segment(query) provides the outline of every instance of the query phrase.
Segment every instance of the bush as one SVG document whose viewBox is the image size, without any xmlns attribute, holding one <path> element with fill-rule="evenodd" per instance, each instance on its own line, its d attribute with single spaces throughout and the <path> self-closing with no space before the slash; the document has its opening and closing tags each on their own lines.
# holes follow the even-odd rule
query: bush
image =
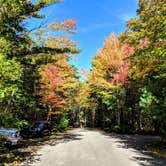
<svg viewBox="0 0 166 166">
<path fill-rule="evenodd" d="M 0 114 L 0 126 L 6 127 L 7 128 L 12 127 L 14 120 L 15 120 L 12 115 L 8 112 L 3 112 L 5 113 Z"/>
<path fill-rule="evenodd" d="M 111 131 L 118 133 L 121 133 L 122 131 L 121 127 L 118 125 L 113 126 L 111 127 Z"/>
<path fill-rule="evenodd" d="M 67 129 L 69 125 L 69 120 L 64 117 L 62 117 L 59 124 L 55 124 L 53 128 L 53 130 L 57 132 L 58 131 L 63 131 L 67 130 Z"/>
<path fill-rule="evenodd" d="M 14 127 L 18 129 L 20 131 L 20 135 L 24 138 L 28 137 L 29 135 L 29 131 L 30 125 L 28 121 L 24 120 L 18 120 L 14 123 Z"/>
<path fill-rule="evenodd" d="M 60 122 L 60 124 L 61 128 L 66 129 L 67 129 L 67 128 L 69 124 L 69 120 L 65 118 L 62 118 Z"/>
<path fill-rule="evenodd" d="M 7 148 L 6 147 L 6 142 L 7 144 L 6 139 L 2 138 L 4 137 L 0 135 L 0 153 L 4 152 L 4 150 L 5 152 Z"/>
<path fill-rule="evenodd" d="M 14 127 L 15 127 L 20 130 L 20 131 L 30 125 L 29 124 L 27 121 L 23 120 L 18 120 L 14 123 Z"/>
</svg>

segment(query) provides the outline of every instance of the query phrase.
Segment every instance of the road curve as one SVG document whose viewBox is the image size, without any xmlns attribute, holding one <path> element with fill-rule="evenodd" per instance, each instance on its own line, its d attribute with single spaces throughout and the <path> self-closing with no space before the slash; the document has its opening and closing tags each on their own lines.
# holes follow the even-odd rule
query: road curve
<svg viewBox="0 0 166 166">
<path fill-rule="evenodd" d="M 135 146 L 138 140 L 143 138 L 136 138 L 139 136 L 130 136 L 120 137 L 107 135 L 100 131 L 95 130 L 81 129 L 75 129 L 66 133 L 58 135 L 56 140 L 51 140 L 44 145 L 38 152 L 34 154 L 23 163 L 20 165 L 25 166 L 166 166 L 166 160 L 157 158 L 145 151 L 141 150 L 141 146 Z"/>
</svg>

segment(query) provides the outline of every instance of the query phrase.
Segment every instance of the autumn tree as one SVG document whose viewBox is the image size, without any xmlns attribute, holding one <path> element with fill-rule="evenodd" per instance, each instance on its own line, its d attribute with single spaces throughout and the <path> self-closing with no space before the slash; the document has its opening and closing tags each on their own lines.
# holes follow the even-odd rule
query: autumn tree
<svg viewBox="0 0 166 166">
<path fill-rule="evenodd" d="M 69 20 L 64 20 L 60 23 L 56 21 L 45 28 L 43 29 L 39 29 L 37 32 L 37 36 L 39 37 L 38 41 L 39 45 L 46 45 L 44 46 L 53 49 L 51 50 L 55 50 L 58 52 L 53 51 L 49 51 L 46 55 L 46 53 L 38 54 L 35 59 L 34 58 L 36 64 L 39 64 L 39 71 L 41 71 L 39 75 L 41 75 L 41 79 L 40 83 L 43 84 L 43 77 L 47 78 L 48 82 L 44 82 L 45 86 L 44 90 L 42 85 L 41 90 L 39 89 L 41 95 L 43 99 L 48 99 L 48 94 L 46 93 L 52 94 L 53 100 L 48 100 L 48 101 L 44 100 L 41 100 L 48 106 L 52 109 L 52 113 L 57 111 L 57 109 L 60 113 L 64 113 L 64 110 L 70 110 L 73 104 L 75 96 L 75 92 L 77 89 L 78 79 L 76 75 L 76 69 L 72 66 L 69 64 L 69 60 L 72 58 L 72 54 L 76 54 L 80 51 L 75 47 L 77 46 L 75 42 L 70 39 L 69 35 L 71 34 L 75 34 L 76 30 L 76 20 L 74 19 L 67 19 Z M 61 80 L 57 86 L 56 82 L 52 82 L 53 86 L 51 88 L 49 84 L 49 79 L 50 79 L 48 75 L 43 75 L 47 69 L 47 64 L 52 65 L 52 67 L 57 68 L 59 74 L 54 77 L 58 79 L 60 78 Z M 46 91 L 49 86 L 50 88 L 50 92 Z M 48 35 L 50 31 L 51 31 L 52 36 Z M 60 30 L 64 34 L 59 34 Z M 54 87 L 58 86 L 58 89 Z M 51 104 L 48 102 L 50 101 L 52 103 Z M 57 102 L 56 100 L 57 97 Z"/>
<path fill-rule="evenodd" d="M 146 0 L 139 0 L 139 7 L 137 11 L 139 17 L 131 19 L 127 24 L 126 32 L 121 35 L 121 39 L 124 43 L 128 43 L 134 47 L 135 49 L 134 53 L 131 59 L 132 69 L 132 79 L 136 81 L 135 87 L 137 88 L 139 83 L 141 90 L 137 93 L 140 97 L 140 101 L 139 103 L 140 107 L 136 107 L 143 111 L 141 112 L 145 115 L 142 115 L 142 121 L 148 121 L 143 118 L 151 120 L 151 126 L 155 126 L 156 130 L 160 130 L 165 136 L 165 125 L 164 120 L 166 115 L 164 109 L 165 111 L 165 84 L 166 74 L 165 76 L 166 70 L 166 56 L 165 51 L 166 53 L 165 30 L 165 25 L 166 6 L 164 1 L 160 0 L 152 0 L 154 1 Z"/>
<path fill-rule="evenodd" d="M 19 1 L 15 0 L 10 1 L 6 1 L 0 0 L 0 43 L 1 47 L 0 52 L 0 59 L 5 61 L 2 65 L 2 74 L 4 75 L 1 79 L 5 78 L 7 81 L 5 86 L 2 79 L 0 82 L 0 87 L 2 87 L 0 91 L 1 101 L 1 110 L 5 110 L 10 107 L 8 114 L 17 119 L 24 119 L 30 121 L 32 121 L 36 119 L 43 118 L 43 114 L 44 115 L 40 101 L 40 74 L 39 70 L 49 63 L 52 63 L 56 61 L 56 56 L 59 55 L 66 56 L 68 61 L 72 53 L 78 53 L 79 51 L 76 47 L 75 42 L 70 39 L 69 35 L 64 33 L 65 32 L 71 33 L 75 33 L 76 29 L 76 20 L 72 19 L 64 20 L 60 23 L 56 21 L 50 24 L 51 25 L 46 25 L 29 30 L 25 23 L 26 19 L 37 18 L 35 19 L 40 19 L 44 18 L 44 14 L 39 14 L 39 11 L 45 7 L 57 2 L 59 0 L 40 0 L 36 1 L 22 0 Z M 63 35 L 58 35 L 59 31 L 63 31 Z M 16 72 L 15 77 L 11 74 L 12 70 L 14 74 Z M 11 85 L 7 88 L 7 82 Z M 3 118 L 4 111 L 0 115 Z M 11 127 L 14 124 L 10 123 Z M 4 90 L 6 91 L 4 94 Z"/>
<path fill-rule="evenodd" d="M 60 94 L 64 92 L 58 90 L 59 86 L 63 83 L 62 79 L 60 75 L 60 68 L 57 67 L 53 65 L 49 64 L 48 64 L 41 73 L 42 77 L 41 83 L 42 83 L 41 87 L 42 93 L 41 92 L 42 97 L 42 101 L 50 106 L 50 108 L 59 108 L 64 107 L 65 103 L 61 98 L 61 96 L 57 94 Z"/>
<path fill-rule="evenodd" d="M 77 92 L 79 84 L 78 78 L 75 72 L 75 68 L 69 64 L 67 59 L 69 59 L 64 55 L 57 55 L 56 57 L 56 61 L 54 61 L 54 63 L 42 66 L 41 71 L 41 87 L 40 94 L 42 97 L 42 101 L 54 112 L 58 111 L 59 113 L 63 113 L 63 111 L 68 110 L 68 111 L 74 109 L 75 101 L 77 96 Z"/>
<path fill-rule="evenodd" d="M 34 2 L 27 0 L 7 0 L 9 1 L 0 0 L 0 51 L 1 71 L 0 85 L 1 89 L 0 91 L 1 101 L 1 109 L 0 118 L 5 119 L 3 114 L 7 114 L 7 118 L 11 121 L 1 125 L 13 125 L 13 121 L 19 119 L 28 119 L 28 113 L 31 112 L 32 105 L 34 105 L 33 95 L 33 88 L 29 87 L 30 83 L 33 79 L 32 72 L 30 77 L 29 73 L 30 67 L 28 60 L 24 57 L 28 55 L 30 57 L 32 52 L 36 51 L 41 52 L 40 49 L 35 49 L 38 47 L 33 40 L 30 35 L 31 31 L 25 25 L 26 19 L 35 18 L 42 18 L 45 16 L 38 13 L 41 9 L 54 3 L 58 1 L 54 0 L 41 0 Z M 27 112 L 25 115 L 25 109 Z"/>
<path fill-rule="evenodd" d="M 108 118 L 116 119 L 118 120 L 114 123 L 119 125 L 121 125 L 121 120 L 120 122 L 121 116 L 122 110 L 121 110 L 124 104 L 124 91 L 125 91 L 124 87 L 129 81 L 129 71 L 130 63 L 128 59 L 127 59 L 131 54 L 133 50 L 129 45 L 122 45 L 119 41 L 115 36 L 116 35 L 112 34 L 107 38 L 105 39 L 104 46 L 97 53 L 92 62 L 92 68 L 91 72 L 88 76 L 88 81 L 91 93 L 91 97 L 97 98 L 99 103 L 98 113 L 100 114 L 99 117 L 103 117 L 103 120 L 99 123 L 101 123 L 105 126 L 107 122 L 110 123 L 111 119 Z M 113 110 L 115 112 L 112 114 Z"/>
</svg>

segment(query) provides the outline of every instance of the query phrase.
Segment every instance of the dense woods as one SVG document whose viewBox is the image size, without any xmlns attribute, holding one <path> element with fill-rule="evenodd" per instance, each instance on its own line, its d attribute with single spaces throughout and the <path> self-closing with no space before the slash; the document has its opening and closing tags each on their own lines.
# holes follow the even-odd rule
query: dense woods
<svg viewBox="0 0 166 166">
<path fill-rule="evenodd" d="M 90 73 L 88 73 L 87 85 L 89 92 L 90 101 L 95 103 L 95 114 L 94 112 L 95 126 L 102 127 L 109 131 L 122 132 L 126 133 L 127 132 L 131 133 L 144 131 L 145 132 L 154 132 L 162 134 L 165 138 L 166 128 L 166 119 L 165 121 L 166 114 L 165 95 L 166 89 L 165 85 L 166 79 L 165 75 L 166 71 L 166 57 L 165 32 L 166 26 L 165 21 L 166 7 L 164 1 L 160 1 L 156 0 L 152 1 L 146 0 L 139 0 L 139 7 L 137 11 L 139 17 L 134 18 L 127 22 L 126 32 L 122 33 L 116 38 L 114 34 L 112 34 L 104 40 L 104 45 L 97 53 L 92 62 L 92 68 Z"/>
<path fill-rule="evenodd" d="M 166 3 L 162 0 L 139 0 L 138 17 L 134 18 L 127 22 L 126 31 L 117 36 L 113 32 L 105 39 L 103 47 L 100 48 L 92 60 L 92 65 L 90 73 L 84 70 L 81 72 L 87 78 L 83 81 L 79 76 L 78 70 L 69 63 L 74 54 L 78 54 L 80 50 L 70 36 L 76 34 L 76 28 L 77 22 L 74 18 L 59 22 L 55 21 L 48 25 L 37 27 L 34 29 L 29 29 L 25 23 L 27 19 L 41 19 L 45 17 L 38 12 L 45 7 L 58 2 L 58 0 L 38 0 L 37 2 L 26 0 L 0 0 L 0 126 L 7 127 L 16 127 L 21 129 L 37 120 L 47 120 L 52 122 L 57 130 L 64 129 L 69 126 L 74 127 L 98 127 L 111 132 L 130 133 L 152 132 L 166 137 L 166 41 L 166 23 L 165 19 L 166 13 Z"/>
<path fill-rule="evenodd" d="M 76 19 L 63 20 L 61 23 L 56 21 L 48 25 L 37 27 L 33 30 L 29 30 L 25 25 L 26 20 L 32 18 L 41 19 L 45 16 L 38 14 L 41 9 L 58 1 L 38 1 L 34 3 L 28 0 L 15 1 L 5 1 L 1 0 L 1 22 L 0 26 L 1 36 L 1 47 L 0 60 L 1 58 L 0 69 L 1 80 L 0 89 L 0 105 L 1 109 L 0 118 L 0 126 L 9 127 L 16 127 L 21 128 L 36 120 L 41 120 L 49 119 L 52 113 L 53 115 L 63 113 L 67 108 L 71 107 L 73 98 L 71 100 L 71 95 L 74 95 L 78 85 L 77 73 L 75 67 L 70 65 L 69 61 L 72 56 L 72 54 L 79 53 L 79 49 L 76 48 L 76 43 L 70 39 L 69 34 L 74 34 L 76 30 Z M 62 34 L 61 36 L 60 30 Z"/>
</svg>

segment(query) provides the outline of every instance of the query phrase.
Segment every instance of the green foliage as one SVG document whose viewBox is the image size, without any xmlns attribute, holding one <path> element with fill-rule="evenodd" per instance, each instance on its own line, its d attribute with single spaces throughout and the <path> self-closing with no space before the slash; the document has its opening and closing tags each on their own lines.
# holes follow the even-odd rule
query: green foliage
<svg viewBox="0 0 166 166">
<path fill-rule="evenodd" d="M 80 52 L 76 47 L 76 43 L 70 39 L 68 35 L 75 33 L 76 27 L 76 19 L 63 20 L 60 24 L 56 21 L 45 27 L 35 30 L 35 33 L 28 29 L 25 23 L 26 19 L 34 18 L 39 19 L 44 18 L 44 15 L 40 14 L 40 10 L 48 6 L 61 0 L 40 0 L 36 1 L 22 0 L 0 0 L 0 103 L 0 126 L 9 127 L 16 127 L 22 131 L 28 127 L 31 121 L 39 119 L 46 119 L 47 113 L 62 113 L 62 114 L 51 117 L 55 123 L 54 128 L 55 131 L 62 131 L 66 130 L 72 120 L 72 125 L 82 126 L 86 123 L 93 127 L 101 127 L 109 131 L 118 132 L 133 132 L 143 130 L 154 130 L 165 138 L 166 136 L 166 89 L 165 85 L 166 79 L 166 32 L 165 34 L 166 24 L 165 18 L 166 12 L 166 6 L 164 1 L 160 0 L 139 0 L 138 17 L 132 19 L 127 23 L 126 32 L 121 34 L 118 39 L 114 34 L 105 39 L 104 46 L 97 53 L 92 62 L 92 68 L 90 73 L 86 74 L 88 78 L 86 82 L 80 82 L 76 70 L 69 62 L 71 58 L 71 54 L 76 54 Z M 48 71 L 47 66 L 52 66 Z M 46 71 L 43 76 L 41 71 Z M 60 35 L 66 33 L 67 35 Z"/>
<path fill-rule="evenodd" d="M 13 119 L 13 117 L 11 113 L 7 112 L 2 112 L 0 115 L 0 126 L 9 127 L 11 127 L 13 124 L 15 119 Z"/>
<path fill-rule="evenodd" d="M 8 128 L 13 127 L 19 129 L 20 131 L 24 130 L 24 129 L 29 127 L 29 125 L 28 121 L 24 120 L 21 120 L 17 118 L 14 118 L 12 114 L 9 112 L 3 112 L 5 113 L 1 113 L 0 118 L 0 126 L 2 126 Z"/>
<path fill-rule="evenodd" d="M 60 122 L 60 127 L 62 130 L 66 130 L 68 126 L 69 122 L 69 120 L 64 117 L 63 117 Z"/>
<path fill-rule="evenodd" d="M 69 126 L 69 120 L 63 115 L 61 118 L 59 123 L 58 124 L 56 123 L 53 128 L 54 131 L 57 132 L 61 132 L 67 130 L 67 129 Z"/>
<path fill-rule="evenodd" d="M 166 71 L 165 63 L 166 61 L 166 46 L 165 42 L 166 34 L 165 35 L 166 23 L 165 19 L 166 11 L 166 6 L 164 2 L 165 1 L 160 1 L 156 0 L 148 2 L 148 0 L 140 0 L 139 3 L 138 13 L 139 17 L 134 19 L 131 19 L 127 24 L 127 28 L 126 33 L 122 34 L 121 37 L 123 41 L 135 46 L 135 50 L 132 61 L 133 63 L 133 68 L 134 77 L 138 78 L 139 77 L 143 77 L 146 75 L 152 74 L 152 77 L 162 77 L 165 75 Z M 135 68 L 137 69 L 135 71 L 134 68 Z"/>
<path fill-rule="evenodd" d="M 29 123 L 25 120 L 19 120 L 14 122 L 14 127 L 15 127 L 21 131 L 23 129 L 28 127 L 29 125 Z"/>
<path fill-rule="evenodd" d="M 2 101 L 6 100 L 10 101 L 12 96 L 17 94 L 18 92 L 19 94 L 19 85 L 21 82 L 22 67 L 21 67 L 20 63 L 18 63 L 15 59 L 9 60 L 5 58 L 5 56 L 0 55 L 0 88 L 0 102 L 4 102 Z"/>
<path fill-rule="evenodd" d="M 59 0 L 40 0 L 36 1 L 22 0 L 0 0 L 0 4 L 1 8 L 0 13 L 0 113 L 1 125 L 9 127 L 17 127 L 20 129 L 25 127 L 27 121 L 29 122 L 33 121 L 37 119 L 46 119 L 47 106 L 41 102 L 41 98 L 39 93 L 40 89 L 40 79 L 39 68 L 49 63 L 53 63 L 57 62 L 57 57 L 63 57 L 61 60 L 61 65 L 62 67 L 64 56 L 66 59 L 67 68 L 69 76 L 69 71 L 73 70 L 68 63 L 69 59 L 69 54 L 80 52 L 75 46 L 73 41 L 72 43 L 68 36 L 68 40 L 60 41 L 62 43 L 69 42 L 74 45 L 72 46 L 65 44 L 66 47 L 59 47 L 62 45 L 56 45 L 50 44 L 56 41 L 57 37 L 53 36 L 56 32 L 60 30 L 70 33 L 75 29 L 76 24 L 76 20 L 72 19 L 67 21 L 61 21 L 64 22 L 58 25 L 63 26 L 57 30 L 56 27 L 52 28 L 47 28 L 50 26 L 41 29 L 46 34 L 36 34 L 33 30 L 29 30 L 25 21 L 28 19 L 34 18 L 39 19 L 44 18 L 44 15 L 40 14 L 40 10 L 50 5 L 61 1 Z M 55 32 L 55 33 L 51 33 L 52 36 L 48 36 L 48 31 Z M 35 27 L 37 30 L 41 31 L 40 27 Z M 70 78 L 74 80 L 74 74 Z M 36 40 L 39 39 L 38 35 L 40 35 L 41 40 Z"/>
<path fill-rule="evenodd" d="M 166 13 L 166 6 L 164 1 L 152 0 L 154 1 L 146 0 L 139 0 L 138 17 L 134 18 L 127 22 L 126 32 L 121 34 L 118 40 L 113 34 L 105 40 L 103 48 L 99 49 L 96 56 L 93 58 L 91 72 L 87 74 L 88 78 L 87 82 L 88 92 L 89 93 L 87 99 L 93 101 L 95 106 L 91 114 L 93 121 L 97 127 L 101 127 L 110 131 L 121 132 L 127 132 L 131 133 L 143 131 L 154 131 L 161 134 L 165 137 L 166 125 L 164 118 L 165 118 L 166 103 L 165 99 L 166 93 L 165 89 L 166 75 L 166 45 L 165 41 L 166 35 L 165 36 L 166 23 L 165 19 Z M 92 102 L 91 103 L 92 108 Z"/>
<path fill-rule="evenodd" d="M 112 126 L 111 131 L 113 132 L 120 133 L 122 129 L 121 128 L 119 125 L 114 125 L 116 126 Z"/>
<path fill-rule="evenodd" d="M 149 126 L 155 129 L 157 133 L 159 130 L 165 135 L 165 129 L 166 131 L 164 116 L 165 118 L 165 112 L 166 106 L 162 103 L 165 102 L 165 93 L 164 91 L 166 78 L 165 76 L 166 70 L 166 45 L 165 41 L 166 35 L 165 31 L 166 27 L 166 23 L 165 19 L 166 13 L 166 6 L 164 1 L 160 0 L 160 1 L 156 0 L 152 1 L 146 0 L 139 0 L 139 7 L 137 12 L 139 17 L 131 19 L 127 24 L 126 32 L 121 35 L 120 38 L 123 42 L 134 46 L 134 53 L 130 59 L 132 64 L 131 73 L 132 79 L 136 80 L 135 85 L 136 87 L 139 84 L 139 91 L 135 94 L 137 95 L 137 99 L 132 107 L 134 108 L 136 113 L 139 118 L 137 125 L 141 125 L 140 128 L 145 128 Z M 140 99 L 138 102 L 138 98 Z"/>
<path fill-rule="evenodd" d="M 37 13 L 41 10 L 41 9 L 45 7 L 54 3 L 58 2 L 58 0 L 38 0 L 35 4 L 31 1 L 25 0 L 10 0 L 4 1 L 6 0 L 0 0 L 1 11 L 0 12 L 0 38 L 1 36 L 0 43 L 0 53 L 7 53 L 8 56 L 19 56 L 25 54 L 29 51 L 30 51 L 30 47 L 34 44 L 31 38 L 27 29 L 24 25 L 26 25 L 24 23 L 25 19 L 32 18 L 43 18 L 44 16 Z"/>
<path fill-rule="evenodd" d="M 7 150 L 6 145 L 6 141 L 3 136 L 0 135 L 0 153 L 2 153 Z"/>
<path fill-rule="evenodd" d="M 152 105 L 152 102 L 156 101 L 156 99 L 152 94 L 151 92 L 148 92 L 146 88 L 142 88 L 142 96 L 140 98 L 140 102 L 139 103 L 140 107 L 141 107 L 147 110 L 148 112 L 148 108 Z"/>
</svg>

